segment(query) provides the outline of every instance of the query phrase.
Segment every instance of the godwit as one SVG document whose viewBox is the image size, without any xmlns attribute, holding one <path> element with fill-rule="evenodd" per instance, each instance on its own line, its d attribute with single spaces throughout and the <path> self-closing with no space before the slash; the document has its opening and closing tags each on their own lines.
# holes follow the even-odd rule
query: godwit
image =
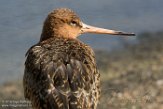
<svg viewBox="0 0 163 109">
<path fill-rule="evenodd" d="M 83 33 L 96 33 L 118 35 L 124 35 L 133 36 L 133 33 L 126 33 L 124 32 L 105 29 L 95 27 L 84 24 L 76 14 L 72 10 L 64 8 L 60 8 L 53 11 L 48 15 L 44 23 L 44 24 L 41 36 L 40 41 L 29 49 L 27 53 L 27 58 L 25 64 L 25 69 L 23 82 L 24 84 L 24 92 L 25 98 L 31 101 L 33 108 L 38 109 L 96 109 L 100 94 L 100 75 L 97 69 L 93 50 L 88 46 L 77 39 L 78 36 Z"/>
</svg>

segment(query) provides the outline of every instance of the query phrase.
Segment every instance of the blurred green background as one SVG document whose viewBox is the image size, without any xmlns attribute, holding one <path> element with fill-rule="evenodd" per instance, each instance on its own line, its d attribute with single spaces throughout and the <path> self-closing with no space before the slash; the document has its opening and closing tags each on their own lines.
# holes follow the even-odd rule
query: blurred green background
<svg viewBox="0 0 163 109">
<path fill-rule="evenodd" d="M 23 100 L 22 79 L 24 67 L 25 54 L 29 47 L 38 42 L 41 32 L 43 22 L 48 13 L 54 9 L 60 7 L 67 7 L 73 9 L 81 18 L 85 23 L 101 27 L 131 32 L 135 32 L 138 36 L 134 37 L 117 37 L 105 35 L 96 35 L 88 34 L 80 36 L 80 40 L 89 45 L 93 48 L 96 54 L 97 63 L 101 74 L 101 83 L 102 91 L 101 98 L 98 109 L 163 109 L 163 42 L 163 24 L 162 19 L 163 17 L 162 8 L 163 0 L 147 0 L 149 1 L 141 0 L 100 0 L 102 1 L 94 0 L 89 0 L 85 1 L 81 0 L 40 0 L 1 0 L 0 3 L 0 65 L 0 108 L 11 109 L 15 107 L 1 107 L 5 100 Z"/>
</svg>

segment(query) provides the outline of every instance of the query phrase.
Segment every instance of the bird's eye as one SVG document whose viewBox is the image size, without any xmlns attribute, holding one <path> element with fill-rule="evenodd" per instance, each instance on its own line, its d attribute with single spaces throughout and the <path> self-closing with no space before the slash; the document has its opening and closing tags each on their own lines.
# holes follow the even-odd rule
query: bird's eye
<svg viewBox="0 0 163 109">
<path fill-rule="evenodd" d="M 77 22 L 73 21 L 71 21 L 70 24 L 72 26 L 77 26 Z"/>
</svg>

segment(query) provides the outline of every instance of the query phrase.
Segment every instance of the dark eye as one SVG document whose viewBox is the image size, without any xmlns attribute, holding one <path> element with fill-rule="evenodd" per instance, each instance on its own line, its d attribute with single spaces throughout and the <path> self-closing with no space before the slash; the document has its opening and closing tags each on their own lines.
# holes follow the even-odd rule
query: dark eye
<svg viewBox="0 0 163 109">
<path fill-rule="evenodd" d="M 77 26 L 77 22 L 75 21 L 71 21 L 70 24 L 72 26 Z"/>
</svg>

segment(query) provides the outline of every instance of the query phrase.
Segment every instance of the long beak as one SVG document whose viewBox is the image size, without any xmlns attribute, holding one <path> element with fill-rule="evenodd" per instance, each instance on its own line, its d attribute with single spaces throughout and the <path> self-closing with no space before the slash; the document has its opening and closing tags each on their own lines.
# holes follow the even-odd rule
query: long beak
<svg viewBox="0 0 163 109">
<path fill-rule="evenodd" d="M 129 33 L 121 31 L 117 31 L 108 29 L 100 28 L 92 26 L 82 23 L 82 30 L 81 28 L 82 33 L 91 33 L 104 34 L 118 35 L 132 36 L 136 36 L 135 35 L 134 33 Z"/>
</svg>

